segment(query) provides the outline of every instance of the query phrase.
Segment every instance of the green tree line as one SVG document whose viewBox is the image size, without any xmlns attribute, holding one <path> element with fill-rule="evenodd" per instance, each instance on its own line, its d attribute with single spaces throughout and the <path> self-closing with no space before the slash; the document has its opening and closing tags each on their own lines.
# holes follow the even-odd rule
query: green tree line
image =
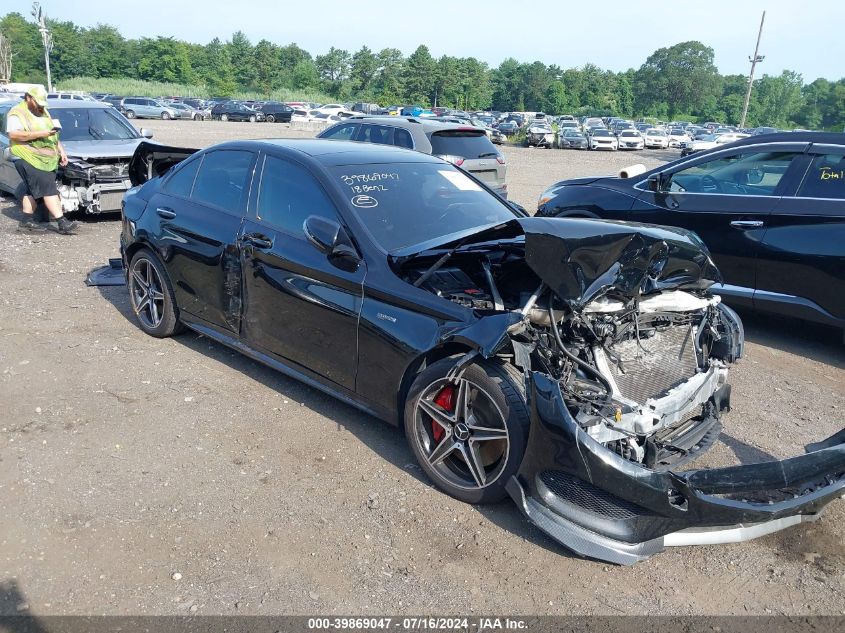
<svg viewBox="0 0 845 633">
<path fill-rule="evenodd" d="M 715 65 L 713 49 L 695 40 L 656 50 L 639 68 L 616 73 L 591 64 L 573 69 L 537 61 L 526 63 L 508 57 L 496 69 L 473 57 L 434 56 L 423 44 L 407 57 L 395 47 L 374 51 L 366 46 L 355 52 L 334 48 L 316 57 L 294 43 L 282 45 L 263 39 L 254 43 L 240 30 L 225 42 L 217 38 L 203 45 L 166 37 L 125 39 L 115 27 L 99 24 L 88 29 L 67 21 L 47 21 L 55 42 L 50 61 L 55 84 L 78 77 L 135 79 L 204 87 L 208 96 L 224 96 L 245 92 L 269 95 L 277 90 L 321 92 L 339 100 L 375 101 L 383 105 L 414 103 L 426 106 L 438 105 L 466 109 L 493 109 L 505 111 L 542 111 L 555 114 L 601 114 L 737 123 L 740 119 L 748 79 L 740 75 L 721 75 Z M 801 75 L 788 70 L 776 76 L 764 75 L 755 81 L 746 124 L 842 131 L 845 121 L 845 78 L 834 80 L 820 78 L 806 85 Z M 10 40 L 14 54 L 12 81 L 44 83 L 43 52 L 37 26 L 17 13 L 8 13 L 0 19 L 0 31 Z"/>
</svg>

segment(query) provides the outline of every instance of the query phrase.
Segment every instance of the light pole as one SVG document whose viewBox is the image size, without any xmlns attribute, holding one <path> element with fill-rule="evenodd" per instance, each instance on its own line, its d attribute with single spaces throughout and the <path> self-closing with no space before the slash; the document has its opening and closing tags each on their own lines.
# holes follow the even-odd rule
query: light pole
<svg viewBox="0 0 845 633">
<path fill-rule="evenodd" d="M 47 83 L 47 88 L 48 92 L 52 92 L 52 88 L 49 55 L 53 46 L 52 36 L 46 25 L 46 16 L 44 15 L 39 2 L 34 2 L 32 8 L 31 14 L 35 17 L 42 39 L 44 50 L 44 54 Z"/>
<path fill-rule="evenodd" d="M 753 81 L 756 64 L 761 62 L 764 60 L 764 56 L 758 54 L 760 42 L 765 16 L 765 11 L 763 11 L 756 45 L 754 55 L 753 57 L 749 57 L 749 62 L 751 62 L 751 69 L 748 81 L 748 86 L 745 98 L 742 115 L 739 125 L 740 128 L 744 128 L 753 85 Z"/>
</svg>

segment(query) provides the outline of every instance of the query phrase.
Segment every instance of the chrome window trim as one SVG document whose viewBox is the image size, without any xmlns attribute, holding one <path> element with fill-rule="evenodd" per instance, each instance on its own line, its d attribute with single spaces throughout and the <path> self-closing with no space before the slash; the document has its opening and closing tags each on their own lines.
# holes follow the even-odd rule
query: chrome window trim
<svg viewBox="0 0 845 633">
<path fill-rule="evenodd" d="M 802 153 L 806 153 L 811 142 L 805 141 L 782 141 L 780 142 L 772 142 L 734 147 L 727 147 L 713 152 L 707 155 L 708 158 L 718 158 L 721 154 L 739 151 L 752 150 L 769 146 L 782 146 L 788 150 L 801 150 Z M 690 155 L 692 157 L 674 165 L 672 173 L 679 171 L 686 165 L 704 157 L 699 153 Z M 640 186 L 646 184 L 647 178 L 636 183 L 633 188 L 645 192 L 650 190 Z M 682 192 L 686 195 L 715 195 L 713 194 L 689 194 Z M 769 198 L 783 196 L 756 196 Z M 747 195 L 745 194 L 718 194 L 721 195 Z"/>
</svg>

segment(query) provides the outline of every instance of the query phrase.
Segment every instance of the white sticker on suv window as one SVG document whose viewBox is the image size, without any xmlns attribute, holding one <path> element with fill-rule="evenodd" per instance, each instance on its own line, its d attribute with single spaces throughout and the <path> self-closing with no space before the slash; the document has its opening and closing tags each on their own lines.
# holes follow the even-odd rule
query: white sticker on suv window
<svg viewBox="0 0 845 633">
<path fill-rule="evenodd" d="M 465 175 L 455 171 L 439 170 L 437 172 L 447 180 L 460 191 L 482 191 L 481 187 Z"/>
</svg>

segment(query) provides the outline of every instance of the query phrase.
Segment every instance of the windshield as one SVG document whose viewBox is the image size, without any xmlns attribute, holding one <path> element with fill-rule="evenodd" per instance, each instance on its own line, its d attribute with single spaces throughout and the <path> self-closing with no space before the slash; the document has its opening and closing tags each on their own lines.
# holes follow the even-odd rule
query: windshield
<svg viewBox="0 0 845 633">
<path fill-rule="evenodd" d="M 564 133 L 563 135 L 567 137 L 582 137 L 582 134 L 575 130 L 571 129 L 567 129 Z"/>
<path fill-rule="evenodd" d="M 447 163 L 393 163 L 333 167 L 330 171 L 350 201 L 350 209 L 356 214 L 378 244 L 387 252 L 394 253 L 407 247 L 434 241 L 452 235 L 509 221 L 517 214 L 499 198 L 484 189 L 462 171 Z"/>
<path fill-rule="evenodd" d="M 647 131 L 647 135 L 654 136 L 665 136 L 665 133 L 659 130 L 653 129 L 651 129 Z"/>
<path fill-rule="evenodd" d="M 106 140 L 126 140 L 139 138 L 137 131 L 127 122 L 123 121 L 121 116 L 112 108 L 57 108 L 50 113 L 61 122 L 60 140 L 64 142 L 77 141 Z"/>
<path fill-rule="evenodd" d="M 621 136 L 626 137 L 639 137 L 639 133 L 631 131 L 625 131 L 621 133 Z"/>
<path fill-rule="evenodd" d="M 593 133 L 594 136 L 607 137 L 612 136 L 607 129 L 596 129 Z"/>
</svg>

